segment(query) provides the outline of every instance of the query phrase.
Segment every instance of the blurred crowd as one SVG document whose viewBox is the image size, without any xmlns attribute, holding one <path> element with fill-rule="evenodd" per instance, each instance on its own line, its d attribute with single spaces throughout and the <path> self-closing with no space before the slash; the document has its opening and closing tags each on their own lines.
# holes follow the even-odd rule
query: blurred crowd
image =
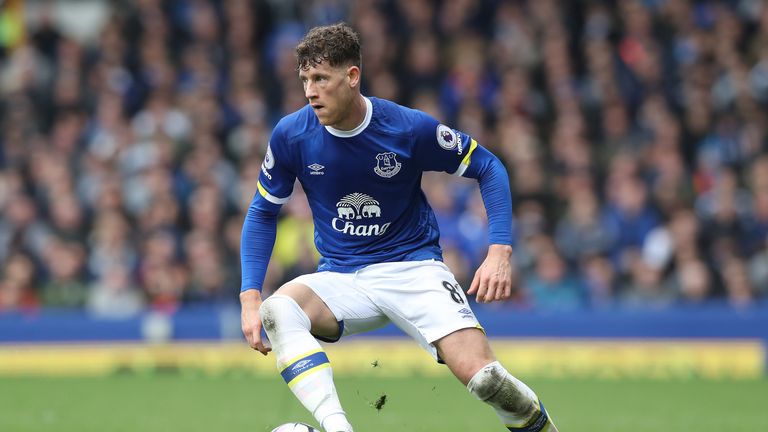
<svg viewBox="0 0 768 432">
<path fill-rule="evenodd" d="M 560 2 L 553 0 L 298 0 L 140 0 L 114 3 L 109 18 L 93 40 L 76 40 L 57 26 L 53 10 L 44 9 L 19 40 L 0 49 L 0 311 L 53 307 L 82 308 L 100 316 L 125 317 L 150 309 L 171 312 L 188 305 L 234 303 L 240 290 L 239 245 L 243 216 L 252 198 L 271 129 L 280 117 L 306 104 L 296 70 L 293 47 L 309 27 L 344 20 L 359 30 L 363 44 L 363 92 L 418 108 L 469 134 L 500 157 L 509 169 L 515 216 L 517 282 L 514 297 L 505 307 L 548 310 L 687 307 L 718 302 L 743 309 L 766 299 L 768 281 L 768 5 L 760 1 L 587 0 Z M 484 207 L 475 182 L 429 172 L 422 183 L 440 222 L 445 259 L 465 288 L 488 248 Z M 265 289 L 269 292 L 296 275 L 315 270 L 312 218 L 299 184 L 279 219 L 278 236 Z"/>
</svg>

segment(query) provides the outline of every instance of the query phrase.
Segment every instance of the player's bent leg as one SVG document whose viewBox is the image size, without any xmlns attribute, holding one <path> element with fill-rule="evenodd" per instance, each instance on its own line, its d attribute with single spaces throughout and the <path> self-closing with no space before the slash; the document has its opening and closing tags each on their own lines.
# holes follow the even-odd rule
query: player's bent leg
<svg viewBox="0 0 768 432">
<path fill-rule="evenodd" d="M 311 334 L 329 339 L 334 339 L 338 338 L 340 330 L 338 321 L 333 313 L 325 303 L 312 289 L 305 285 L 298 283 L 287 283 L 280 288 L 275 294 L 288 296 L 295 301 L 308 317 L 311 323 Z"/>
<path fill-rule="evenodd" d="M 478 329 L 466 328 L 450 334 L 434 343 L 441 358 L 449 368 L 474 396 L 492 406 L 508 430 L 524 432 L 557 432 L 555 425 L 536 395 L 529 387 L 509 373 L 495 358 L 484 333 Z"/>
<path fill-rule="evenodd" d="M 464 328 L 451 333 L 434 342 L 440 360 L 444 362 L 455 376 L 466 386 L 474 375 L 483 367 L 496 360 L 485 336 L 482 330 L 478 328 Z"/>
<path fill-rule="evenodd" d="M 315 327 L 320 331 L 330 331 L 332 326 L 328 320 L 323 321 L 322 316 L 328 317 L 322 309 L 313 309 L 317 304 L 298 288 L 287 290 L 281 289 L 261 304 L 260 313 L 263 326 L 271 342 L 276 357 L 278 370 L 294 394 L 313 415 L 327 432 L 353 432 L 342 408 L 334 385 L 332 372 L 328 358 L 315 338 L 310 332 Z M 319 323 L 315 326 L 308 315 L 294 298 L 283 293 L 296 295 L 303 304 L 308 304 L 310 312 Z M 334 320 L 335 327 L 338 334 L 338 326 Z M 333 316 L 329 309 L 327 313 Z"/>
</svg>

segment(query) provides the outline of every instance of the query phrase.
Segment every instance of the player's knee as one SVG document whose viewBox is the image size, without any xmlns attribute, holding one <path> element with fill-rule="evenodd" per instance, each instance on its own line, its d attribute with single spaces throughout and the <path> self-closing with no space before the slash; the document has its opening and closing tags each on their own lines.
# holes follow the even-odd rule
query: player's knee
<svg viewBox="0 0 768 432">
<path fill-rule="evenodd" d="M 259 310 L 260 316 L 264 330 L 268 335 L 272 335 L 278 332 L 281 327 L 290 326 L 307 326 L 308 319 L 306 315 L 293 298 L 284 295 L 275 294 L 263 301 Z"/>
<path fill-rule="evenodd" d="M 478 371 L 472 378 L 467 386 L 470 392 L 479 399 L 498 409 L 511 413 L 522 418 L 530 418 L 536 415 L 539 411 L 536 394 L 523 383 L 515 378 L 498 362 L 493 362 Z"/>
<path fill-rule="evenodd" d="M 451 370 L 461 382 L 469 384 L 473 377 L 477 376 L 479 371 L 483 370 L 493 360 L 489 359 L 475 358 L 470 358 L 466 356 L 458 361 L 451 362 Z"/>
<path fill-rule="evenodd" d="M 279 309 L 279 301 L 273 296 L 263 301 L 259 309 L 259 312 L 262 323 L 263 328 L 268 334 L 274 331 L 276 327 L 276 316 Z"/>
</svg>

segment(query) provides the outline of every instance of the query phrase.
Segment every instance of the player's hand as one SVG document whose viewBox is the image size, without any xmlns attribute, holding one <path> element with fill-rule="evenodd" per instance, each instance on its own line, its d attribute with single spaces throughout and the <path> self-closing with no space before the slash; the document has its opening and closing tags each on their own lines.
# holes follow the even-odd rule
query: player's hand
<svg viewBox="0 0 768 432">
<path fill-rule="evenodd" d="M 262 323 L 260 318 L 259 309 L 262 302 L 261 296 L 259 291 L 255 289 L 252 289 L 241 292 L 240 296 L 241 308 L 241 325 L 243 333 L 250 346 L 264 355 L 266 355 L 271 351 L 271 347 L 266 339 L 262 339 L 261 335 Z"/>
<path fill-rule="evenodd" d="M 476 301 L 482 303 L 484 302 L 489 303 L 495 301 L 506 300 L 510 298 L 512 293 L 512 288 L 513 268 L 511 264 L 512 250 L 511 246 L 507 245 L 494 244 L 489 247 L 487 256 L 485 260 L 475 273 L 473 280 L 467 294 L 470 295 L 476 294 Z"/>
</svg>

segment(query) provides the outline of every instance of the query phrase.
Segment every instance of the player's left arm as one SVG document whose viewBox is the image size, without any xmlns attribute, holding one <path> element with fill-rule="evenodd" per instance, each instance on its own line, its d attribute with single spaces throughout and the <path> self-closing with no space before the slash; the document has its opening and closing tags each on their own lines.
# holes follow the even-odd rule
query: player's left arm
<svg viewBox="0 0 768 432">
<path fill-rule="evenodd" d="M 476 295 L 478 302 L 489 302 L 511 298 L 513 270 L 511 262 L 512 256 L 512 205 L 509 179 L 506 169 L 499 159 L 470 136 L 441 124 L 426 114 L 418 112 L 416 133 L 417 141 L 416 155 L 425 171 L 443 171 L 455 175 L 472 178 L 478 181 L 488 219 L 490 244 L 486 258 L 476 272 L 467 294 Z"/>
<path fill-rule="evenodd" d="M 485 148 L 478 145 L 461 164 L 466 166 L 463 176 L 477 179 L 487 214 L 489 229 L 489 241 L 490 245 L 485 259 L 476 272 L 467 294 L 476 295 L 477 302 L 490 302 L 509 299 L 512 293 L 513 268 L 511 263 L 512 257 L 512 207 L 509 180 L 506 169 L 498 158 Z"/>
</svg>

